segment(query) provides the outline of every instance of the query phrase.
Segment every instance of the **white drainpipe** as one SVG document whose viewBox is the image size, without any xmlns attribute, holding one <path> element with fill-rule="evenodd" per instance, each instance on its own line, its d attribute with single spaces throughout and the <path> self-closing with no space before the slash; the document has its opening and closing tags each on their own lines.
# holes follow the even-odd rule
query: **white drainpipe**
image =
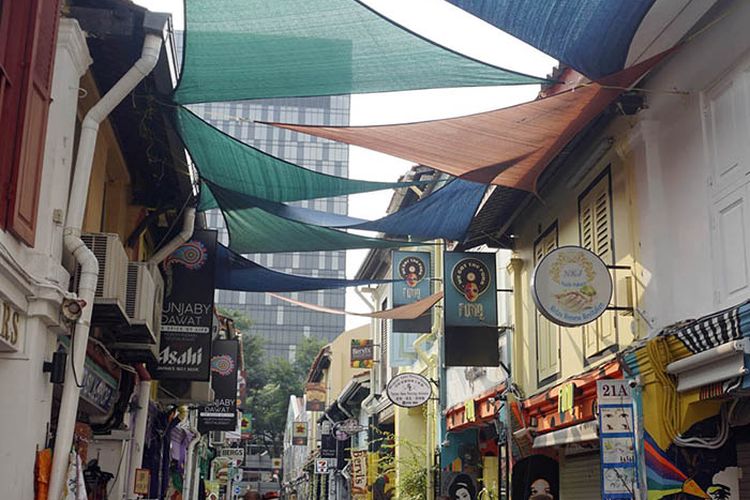
<svg viewBox="0 0 750 500">
<path fill-rule="evenodd" d="M 141 56 L 132 67 L 87 114 L 82 124 L 73 180 L 68 203 L 64 242 L 65 249 L 70 252 L 81 267 L 78 295 L 86 304 L 76 325 L 71 344 L 72 351 L 66 368 L 65 379 L 60 406 L 51 472 L 49 500 L 59 500 L 62 494 L 77 414 L 80 390 L 79 385 L 83 372 L 93 306 L 99 271 L 98 261 L 92 251 L 87 248 L 81 238 L 83 220 L 98 132 L 100 124 L 111 112 L 156 66 L 163 41 L 163 28 L 166 22 L 165 16 L 161 29 L 155 28 L 148 31 L 145 37 Z"/>
<path fill-rule="evenodd" d="M 193 500 L 198 498 L 197 492 L 194 488 L 196 473 L 195 447 L 200 441 L 201 435 L 193 424 L 193 417 L 195 413 L 191 410 L 191 415 L 188 416 L 189 430 L 194 434 L 193 438 L 189 444 L 186 455 L 185 476 L 183 483 L 184 487 L 184 500 Z"/>
<path fill-rule="evenodd" d="M 136 415 L 130 451 L 130 460 L 127 477 L 126 490 L 127 498 L 140 498 L 134 493 L 135 481 L 135 473 L 142 465 L 143 451 L 145 444 L 145 437 L 148 417 L 151 387 L 151 378 L 145 367 L 141 364 L 136 368 L 140 378 L 139 386 L 138 399 L 137 403 L 138 407 Z"/>
<path fill-rule="evenodd" d="M 188 207 L 185 211 L 183 223 L 183 228 L 179 234 L 155 253 L 149 261 L 149 264 L 158 265 L 167 257 L 184 243 L 190 239 L 193 233 L 196 214 L 196 209 L 193 207 Z"/>
</svg>

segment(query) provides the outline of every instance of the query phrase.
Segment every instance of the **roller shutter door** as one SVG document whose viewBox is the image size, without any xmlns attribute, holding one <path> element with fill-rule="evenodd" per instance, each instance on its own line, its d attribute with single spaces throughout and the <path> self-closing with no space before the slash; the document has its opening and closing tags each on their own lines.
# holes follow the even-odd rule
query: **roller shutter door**
<svg viewBox="0 0 750 500">
<path fill-rule="evenodd" d="M 563 457 L 560 466 L 560 500 L 601 500 L 601 486 L 600 455 L 598 453 L 584 455 Z"/>
</svg>

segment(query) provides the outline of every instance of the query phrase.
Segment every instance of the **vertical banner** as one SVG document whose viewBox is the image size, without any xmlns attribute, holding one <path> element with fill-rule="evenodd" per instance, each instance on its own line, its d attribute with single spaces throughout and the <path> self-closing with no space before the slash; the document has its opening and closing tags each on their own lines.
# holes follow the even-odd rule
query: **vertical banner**
<svg viewBox="0 0 750 500">
<path fill-rule="evenodd" d="M 159 359 L 156 374 L 157 379 L 176 379 L 200 381 L 209 381 L 209 362 L 211 343 L 211 331 L 213 320 L 214 281 L 216 254 L 217 231 L 198 230 L 194 232 L 192 239 L 179 247 L 163 261 L 162 268 L 166 277 L 162 314 Z"/>
<path fill-rule="evenodd" d="M 308 383 L 305 385 L 306 407 L 306 411 L 315 411 L 317 412 L 325 410 L 326 396 L 326 385 L 322 383 Z"/>
<path fill-rule="evenodd" d="M 427 252 L 415 252 L 393 251 L 391 256 L 392 268 L 392 300 L 393 307 L 406 305 L 428 297 L 431 293 L 431 254 Z M 416 361 L 417 357 L 413 344 L 420 335 L 431 331 L 433 315 L 429 312 L 415 320 L 393 320 L 391 337 L 389 341 L 389 351 L 388 358 L 390 367 L 410 366 Z"/>
<path fill-rule="evenodd" d="M 362 368 L 371 369 L 374 365 L 373 361 L 374 353 L 374 347 L 372 339 L 351 339 L 350 358 L 350 366 L 353 368 Z"/>
<path fill-rule="evenodd" d="M 351 453 L 351 491 L 354 499 L 365 499 L 368 492 L 367 467 L 367 461 L 368 459 L 366 450 L 353 450 Z"/>
<path fill-rule="evenodd" d="M 638 459 L 636 451 L 636 437 L 632 391 L 629 380 L 597 380 L 597 399 L 599 411 L 599 426 L 601 457 L 602 489 L 602 500 L 636 500 L 636 494 L 639 490 L 638 479 Z"/>
<path fill-rule="evenodd" d="M 198 414 L 198 430 L 202 433 L 209 431 L 235 431 L 237 427 L 237 399 L 238 357 L 239 341 L 233 340 L 214 340 L 213 345 L 213 351 L 210 363 L 212 376 L 211 381 L 211 386 L 214 392 L 214 402 L 209 405 L 200 407 Z"/>
<path fill-rule="evenodd" d="M 306 446 L 308 438 L 308 431 L 307 422 L 301 421 L 293 422 L 292 445 L 299 446 Z"/>
<path fill-rule="evenodd" d="M 498 330 L 497 321 L 497 295 L 495 253 L 478 253 L 444 252 L 444 286 L 445 324 L 444 349 L 446 366 L 499 366 Z"/>
</svg>

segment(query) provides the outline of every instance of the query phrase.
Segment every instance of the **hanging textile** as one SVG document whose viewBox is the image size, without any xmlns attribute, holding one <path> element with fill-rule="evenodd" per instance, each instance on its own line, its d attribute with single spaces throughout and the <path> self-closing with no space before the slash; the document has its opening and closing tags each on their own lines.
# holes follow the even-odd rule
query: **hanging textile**
<svg viewBox="0 0 750 500">
<path fill-rule="evenodd" d="M 252 292 L 287 292 L 332 289 L 372 284 L 389 283 L 392 280 L 354 280 L 310 277 L 287 274 L 269 269 L 247 259 L 226 247 L 218 244 L 217 251 L 217 256 L 215 285 L 217 289 Z"/>
<path fill-rule="evenodd" d="M 632 85 L 671 51 L 667 51 L 600 81 L 575 84 L 553 95 L 515 106 L 462 117 L 405 124 L 353 127 L 327 127 L 272 123 L 278 127 L 363 147 L 395 156 L 448 173 L 461 178 L 531 191 L 535 190 L 538 177 L 550 162 L 578 132 L 582 130 L 626 89 Z"/>
<path fill-rule="evenodd" d="M 643 19 L 655 0 L 456 0 L 446 0 L 459 7 L 572 67 L 593 80 L 623 70 L 632 40 Z"/>
<path fill-rule="evenodd" d="M 411 320 L 416 319 L 425 314 L 438 302 L 443 298 L 443 291 L 431 295 L 419 301 L 405 305 L 390 309 L 368 313 L 358 313 L 311 304 L 272 293 L 267 294 L 279 300 L 299 306 L 314 311 L 339 315 L 350 315 L 374 318 L 379 319 L 404 320 Z"/>
<path fill-rule="evenodd" d="M 305 224 L 283 218 L 258 208 L 243 208 L 244 202 L 240 194 L 214 186 L 212 186 L 214 194 L 224 215 L 230 239 L 229 247 L 239 253 L 265 253 L 307 251 L 338 250 L 361 248 L 391 248 L 416 245 L 421 243 L 364 237 L 333 229 Z"/>
<path fill-rule="evenodd" d="M 200 173 L 201 177 L 213 183 L 236 190 L 247 195 L 274 201 L 292 201 L 351 194 L 419 184 L 358 181 L 316 172 L 272 156 L 237 140 L 209 124 L 187 109 L 178 107 L 174 115 L 177 129 Z M 199 210 L 218 208 L 210 190 L 202 189 Z"/>
<path fill-rule="evenodd" d="M 404 235 L 428 239 L 442 238 L 458 241 L 462 241 L 486 190 L 486 185 L 456 179 L 449 182 L 443 187 L 421 199 L 415 203 L 377 220 L 369 221 L 338 214 L 284 204 L 241 195 L 236 197 L 245 203 L 242 208 L 256 207 L 280 217 L 302 223 L 326 227 L 333 227 L 376 231 L 395 236 Z"/>
<path fill-rule="evenodd" d="M 175 101 L 182 104 L 279 97 L 297 97 L 439 88 L 540 83 L 543 79 L 514 72 L 467 57 L 428 40 L 391 21 L 357 0 L 279 0 L 271 4 L 264 0 L 186 0 L 185 5 L 186 28 L 181 78 L 174 95 Z"/>
</svg>

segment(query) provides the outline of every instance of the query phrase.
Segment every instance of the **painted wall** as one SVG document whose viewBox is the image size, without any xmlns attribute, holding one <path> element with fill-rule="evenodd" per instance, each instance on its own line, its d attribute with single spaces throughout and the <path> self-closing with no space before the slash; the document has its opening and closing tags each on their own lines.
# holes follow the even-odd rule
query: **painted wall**
<svg viewBox="0 0 750 500">
<path fill-rule="evenodd" d="M 366 370 L 358 368 L 352 368 L 350 365 L 350 356 L 351 340 L 358 339 L 370 339 L 371 337 L 369 325 L 364 325 L 359 327 L 349 330 L 343 332 L 329 344 L 331 352 L 331 364 L 326 373 L 326 381 L 328 389 L 327 399 L 327 404 L 331 404 L 340 394 L 343 389 L 353 378 L 355 374 L 361 373 Z"/>
</svg>

